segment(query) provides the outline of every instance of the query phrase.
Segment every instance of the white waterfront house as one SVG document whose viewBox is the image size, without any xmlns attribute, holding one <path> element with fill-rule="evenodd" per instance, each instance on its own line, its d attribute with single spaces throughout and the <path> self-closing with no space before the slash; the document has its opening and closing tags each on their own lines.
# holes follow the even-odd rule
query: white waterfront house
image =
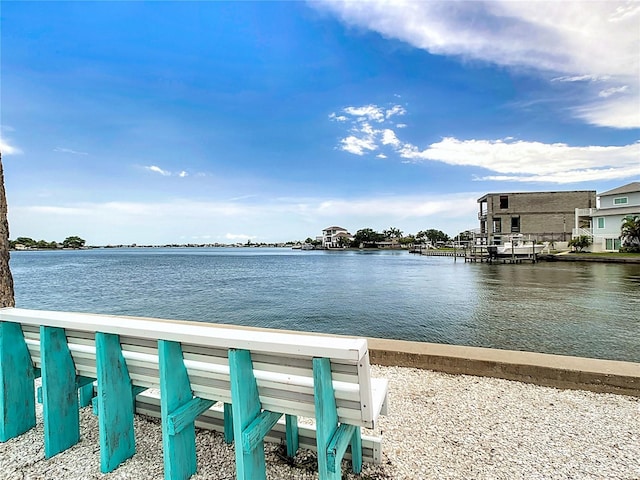
<svg viewBox="0 0 640 480">
<path fill-rule="evenodd" d="M 347 229 L 337 226 L 331 226 L 323 229 L 322 234 L 322 248 L 338 248 L 343 246 L 342 243 L 346 240 L 340 240 L 343 238 L 349 241 L 353 240 L 353 236 L 349 233 Z"/>
<path fill-rule="evenodd" d="M 597 208 L 575 209 L 575 225 L 573 231 L 573 238 L 586 235 L 592 238 L 592 245 L 590 250 L 594 252 L 609 251 L 618 251 L 621 245 L 621 226 L 625 217 L 640 215 L 640 182 L 633 182 L 623 186 L 598 194 L 597 199 Z"/>
</svg>

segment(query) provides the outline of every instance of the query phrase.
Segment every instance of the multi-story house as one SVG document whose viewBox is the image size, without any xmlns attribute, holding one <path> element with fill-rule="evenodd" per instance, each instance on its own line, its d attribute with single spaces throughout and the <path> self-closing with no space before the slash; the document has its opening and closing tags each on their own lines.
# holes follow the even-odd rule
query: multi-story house
<svg viewBox="0 0 640 480">
<path fill-rule="evenodd" d="M 331 226 L 323 229 L 322 242 L 322 246 L 325 248 L 337 248 L 342 247 L 344 242 L 349 241 L 353 239 L 352 235 L 345 229 L 341 227 L 335 226 Z"/>
<path fill-rule="evenodd" d="M 601 193 L 597 197 L 597 208 L 576 208 L 573 233 L 573 237 L 584 235 L 591 237 L 592 243 L 590 250 L 594 252 L 605 251 L 619 251 L 621 244 L 621 228 L 623 220 L 629 216 L 640 216 L 640 182 L 633 182 L 626 185 Z"/>
<path fill-rule="evenodd" d="M 571 238 L 572 226 L 576 208 L 594 208 L 596 204 L 596 192 L 591 190 L 584 191 L 532 192 L 500 193 L 490 193 L 478 199 L 480 209 L 478 217 L 480 222 L 480 233 L 476 238 L 479 243 L 490 245 L 499 245 L 508 240 L 509 235 L 520 234 L 529 239 L 539 241 L 567 241 Z"/>
</svg>

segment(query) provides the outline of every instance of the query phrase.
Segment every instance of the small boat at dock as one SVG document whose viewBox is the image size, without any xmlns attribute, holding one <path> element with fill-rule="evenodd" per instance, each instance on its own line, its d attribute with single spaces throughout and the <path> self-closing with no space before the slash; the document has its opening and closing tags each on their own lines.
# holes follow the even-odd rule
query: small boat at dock
<svg viewBox="0 0 640 480">
<path fill-rule="evenodd" d="M 537 255 L 541 253 L 545 247 L 545 244 L 537 244 L 532 240 L 525 240 L 523 235 L 511 235 L 508 240 L 501 245 L 490 245 L 486 247 L 490 257 L 522 256 L 528 256 Z"/>
</svg>

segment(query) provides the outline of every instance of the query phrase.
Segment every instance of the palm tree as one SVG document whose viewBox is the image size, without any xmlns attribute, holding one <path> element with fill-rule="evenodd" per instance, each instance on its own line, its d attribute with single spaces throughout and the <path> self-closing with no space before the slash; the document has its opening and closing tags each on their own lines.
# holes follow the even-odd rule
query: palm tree
<svg viewBox="0 0 640 480">
<path fill-rule="evenodd" d="M 9 231 L 7 215 L 7 205 L 2 164 L 1 155 L 0 151 L 0 307 L 15 307 L 15 301 L 13 280 L 9 264 Z"/>
<path fill-rule="evenodd" d="M 621 235 L 624 240 L 624 246 L 640 246 L 640 216 L 636 216 L 631 217 L 630 215 L 623 220 L 621 230 Z"/>
<path fill-rule="evenodd" d="M 390 227 L 389 229 L 385 230 L 382 232 L 385 237 L 393 240 L 394 239 L 398 239 L 402 237 L 403 236 L 403 232 L 399 229 L 394 227 Z"/>
</svg>

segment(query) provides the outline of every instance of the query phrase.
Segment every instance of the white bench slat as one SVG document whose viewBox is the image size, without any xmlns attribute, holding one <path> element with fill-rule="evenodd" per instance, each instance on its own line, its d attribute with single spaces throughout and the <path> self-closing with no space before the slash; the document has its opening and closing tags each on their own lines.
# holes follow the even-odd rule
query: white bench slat
<svg viewBox="0 0 640 480">
<path fill-rule="evenodd" d="M 0 309 L 0 320 L 20 322 L 35 366 L 40 368 L 39 325 L 60 326 L 65 329 L 70 350 L 80 375 L 96 377 L 94 329 L 112 334 L 124 330 L 119 336 L 123 353 L 133 384 L 146 387 L 158 387 L 159 381 L 157 340 L 140 336 L 138 330 L 144 326 L 152 328 L 144 334 L 172 340 L 177 328 L 209 333 L 197 339 L 198 344 L 182 341 L 184 362 L 194 394 L 205 399 L 230 402 L 229 366 L 227 356 L 230 339 L 249 333 L 258 348 L 274 347 L 273 342 L 262 341 L 266 333 L 270 340 L 289 342 L 304 338 L 304 342 L 293 349 L 281 348 L 276 351 L 252 351 L 252 359 L 260 397 L 264 408 L 289 414 L 313 417 L 315 408 L 313 385 L 312 352 L 306 353 L 298 350 L 311 343 L 320 344 L 322 349 L 328 344 L 343 343 L 339 348 L 364 342 L 364 355 L 356 360 L 350 355 L 331 358 L 331 372 L 340 421 L 371 428 L 379 412 L 386 407 L 387 384 L 371 378 L 365 339 L 350 339 L 345 343 L 339 338 L 292 334 L 276 334 L 260 331 L 260 339 L 254 339 L 256 332 L 215 327 L 205 324 L 184 323 L 171 321 L 57 312 L 45 312 L 16 309 Z M 214 341 L 210 334 L 220 332 L 228 334 L 221 343 Z M 191 334 L 188 340 L 196 341 Z"/>
<path fill-rule="evenodd" d="M 2 320 L 31 325 L 42 325 L 89 332 L 99 332 L 143 338 L 161 339 L 210 347 L 243 349 L 251 351 L 276 353 L 284 355 L 300 355 L 342 359 L 357 362 L 367 351 L 366 339 L 313 336 L 301 334 L 246 330 L 218 327 L 210 324 L 191 322 L 187 329 L 184 322 L 104 315 L 8 308 L 0 310 Z"/>
</svg>

